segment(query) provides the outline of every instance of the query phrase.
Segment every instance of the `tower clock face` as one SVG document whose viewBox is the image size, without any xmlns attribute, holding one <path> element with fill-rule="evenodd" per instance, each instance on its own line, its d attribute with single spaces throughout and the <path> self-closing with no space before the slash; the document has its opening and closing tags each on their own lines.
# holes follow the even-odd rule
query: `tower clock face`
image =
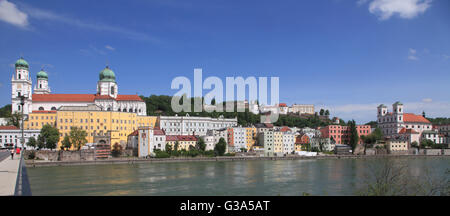
<svg viewBox="0 0 450 216">
<path fill-rule="evenodd" d="M 21 89 L 22 87 L 22 85 L 20 84 L 18 84 L 18 89 Z"/>
</svg>

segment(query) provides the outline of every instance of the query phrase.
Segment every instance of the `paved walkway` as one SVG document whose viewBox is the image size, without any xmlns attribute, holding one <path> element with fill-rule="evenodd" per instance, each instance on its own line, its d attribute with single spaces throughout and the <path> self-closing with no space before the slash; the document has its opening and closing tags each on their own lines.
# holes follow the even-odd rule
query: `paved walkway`
<svg viewBox="0 0 450 216">
<path fill-rule="evenodd" d="M 10 159 L 12 158 L 10 156 L 0 162 L 0 196 L 13 196 L 15 192 L 15 189 L 17 177 L 20 161 L 20 155 L 14 155 L 14 159 Z"/>
<path fill-rule="evenodd" d="M 9 156 L 10 158 L 10 152 L 8 151 L 1 151 L 0 149 L 0 162 L 7 158 Z"/>
</svg>

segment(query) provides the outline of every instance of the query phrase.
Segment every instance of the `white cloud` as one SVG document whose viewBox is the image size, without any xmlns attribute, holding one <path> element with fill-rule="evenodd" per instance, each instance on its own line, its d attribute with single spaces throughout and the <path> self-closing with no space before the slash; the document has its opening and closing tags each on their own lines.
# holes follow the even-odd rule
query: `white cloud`
<svg viewBox="0 0 450 216">
<path fill-rule="evenodd" d="M 416 56 L 410 55 L 409 54 L 408 59 L 411 60 L 417 61 L 418 59 Z"/>
<path fill-rule="evenodd" d="M 92 45 L 89 45 L 89 48 L 84 49 L 80 49 L 80 52 L 88 56 L 93 56 L 98 54 L 102 55 L 106 55 L 107 54 L 106 51 L 99 49 Z"/>
<path fill-rule="evenodd" d="M 25 28 L 29 25 L 28 19 L 28 15 L 17 8 L 16 5 L 6 0 L 0 0 L 0 20 L 16 26 L 18 27 Z"/>
<path fill-rule="evenodd" d="M 417 51 L 414 49 L 410 48 L 409 51 L 408 59 L 411 60 L 418 60 L 418 57 L 416 55 Z"/>
<path fill-rule="evenodd" d="M 113 46 L 107 45 L 104 47 L 109 50 L 113 51 L 116 49 L 112 47 Z"/>
<path fill-rule="evenodd" d="M 411 19 L 425 12 L 431 5 L 432 0 L 373 0 L 369 6 L 369 11 L 373 14 L 377 15 L 380 20 L 387 20 L 393 16 L 393 15 L 397 15 L 402 18 L 407 19 Z"/>
<path fill-rule="evenodd" d="M 422 99 L 422 102 L 429 103 L 433 102 L 432 101 L 432 99 L 430 98 L 426 98 Z"/>
<path fill-rule="evenodd" d="M 109 32 L 113 33 L 127 37 L 131 39 L 155 42 L 159 42 L 157 39 L 146 34 L 125 28 L 114 26 L 98 22 L 94 22 L 80 19 L 65 15 L 58 14 L 51 11 L 41 9 L 33 7 L 27 4 L 21 3 L 20 6 L 22 6 L 24 13 L 27 13 L 30 18 L 36 20 L 57 22 L 76 27 L 81 28 L 97 31 Z"/>
</svg>

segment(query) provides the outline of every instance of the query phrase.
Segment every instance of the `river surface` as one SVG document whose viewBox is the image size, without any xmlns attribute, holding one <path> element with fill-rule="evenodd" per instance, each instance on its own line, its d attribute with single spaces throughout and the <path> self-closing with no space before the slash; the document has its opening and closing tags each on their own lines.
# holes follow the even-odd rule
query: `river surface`
<svg viewBox="0 0 450 216">
<path fill-rule="evenodd" d="M 428 175 L 443 176 L 450 167 L 450 157 L 423 157 L 405 158 L 339 159 L 280 160 L 274 161 L 243 161 L 209 162 L 155 163 L 104 165 L 63 166 L 27 168 L 33 195 L 232 195 L 267 195 L 271 196 L 300 195 L 307 193 L 314 195 L 354 195 L 357 190 L 374 168 L 387 160 L 391 163 L 406 165 L 409 173 L 413 176 L 421 176 Z"/>
</svg>

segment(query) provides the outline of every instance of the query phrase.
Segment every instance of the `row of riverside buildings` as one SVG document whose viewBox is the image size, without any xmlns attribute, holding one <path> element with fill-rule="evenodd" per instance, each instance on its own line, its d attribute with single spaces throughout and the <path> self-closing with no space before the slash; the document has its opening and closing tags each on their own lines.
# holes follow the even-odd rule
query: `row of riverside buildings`
<svg viewBox="0 0 450 216">
<path fill-rule="evenodd" d="M 58 128 L 60 135 L 59 149 L 64 136 L 68 136 L 72 127 L 76 127 L 86 131 L 89 146 L 100 142 L 111 146 L 116 143 L 121 145 L 125 148 L 136 149 L 139 156 L 144 157 L 151 155 L 158 149 L 164 151 L 167 145 L 173 145 L 178 142 L 180 149 L 189 150 L 190 146 L 195 146 L 200 138 L 206 142 L 206 150 L 212 150 L 222 137 L 227 143 L 226 152 L 233 152 L 251 151 L 261 155 L 270 156 L 283 156 L 312 150 L 333 151 L 336 147 L 349 142 L 350 136 L 350 129 L 346 126 L 342 126 L 336 122 L 325 127 L 315 128 L 278 127 L 271 124 L 263 123 L 247 127 L 239 126 L 236 118 L 216 118 L 193 116 L 146 116 L 146 103 L 137 95 L 125 95 L 119 94 L 115 73 L 108 67 L 100 71 L 96 94 L 51 94 L 48 74 L 42 70 L 36 74 L 37 83 L 33 89 L 28 63 L 21 57 L 15 64 L 15 71 L 11 81 L 12 91 L 11 98 L 12 112 L 21 112 L 25 113 L 24 130 L 25 143 L 32 137 L 37 138 L 42 127 L 47 124 Z M 409 148 L 414 141 L 419 143 L 423 139 L 429 139 L 438 144 L 449 143 L 449 125 L 432 125 L 425 117 L 409 113 L 403 113 L 403 104 L 398 102 L 393 105 L 393 112 L 388 112 L 386 106 L 382 105 L 378 106 L 378 126 L 383 132 L 387 140 L 393 143 L 392 149 Z M 286 115 L 292 113 L 314 115 L 314 105 L 293 105 L 289 107 L 283 103 L 272 106 L 259 105 L 255 103 L 246 103 L 245 107 L 256 113 L 276 112 Z M 21 129 L 11 126 L 0 126 L 0 149 L 13 145 L 20 146 Z M 357 125 L 357 131 L 360 137 L 368 135 L 375 129 L 368 125 Z M 25 97 L 23 107 L 21 103 L 21 97 Z"/>
</svg>

